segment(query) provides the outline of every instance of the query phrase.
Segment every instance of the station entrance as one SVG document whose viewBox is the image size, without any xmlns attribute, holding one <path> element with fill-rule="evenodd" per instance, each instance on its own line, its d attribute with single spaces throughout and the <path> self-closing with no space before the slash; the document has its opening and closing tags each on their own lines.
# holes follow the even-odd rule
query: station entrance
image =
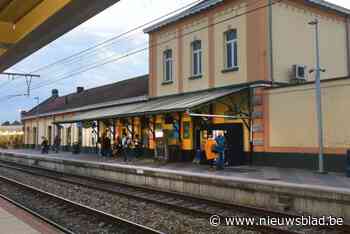
<svg viewBox="0 0 350 234">
<path fill-rule="evenodd" d="M 229 166 L 238 166 L 247 164 L 247 159 L 244 151 L 243 128 L 243 124 L 238 123 L 236 124 L 213 124 L 204 126 L 201 128 L 196 130 L 196 135 L 195 139 L 196 149 L 203 149 L 203 146 L 209 135 L 211 135 L 215 138 L 217 135 L 222 134 L 225 138 L 225 163 Z"/>
</svg>

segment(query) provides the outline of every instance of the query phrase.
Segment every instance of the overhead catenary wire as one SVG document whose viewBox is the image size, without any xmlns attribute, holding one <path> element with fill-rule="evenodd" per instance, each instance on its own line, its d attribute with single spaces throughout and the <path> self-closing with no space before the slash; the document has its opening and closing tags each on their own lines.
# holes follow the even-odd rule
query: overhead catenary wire
<svg viewBox="0 0 350 234">
<path fill-rule="evenodd" d="M 198 0 L 193 2 L 192 2 L 166 14 L 156 18 L 143 24 L 133 28 L 129 30 L 99 43 L 95 45 L 85 49 L 81 51 L 47 65 L 37 68 L 30 72 L 32 74 L 42 71 L 51 67 L 57 66 L 61 64 L 68 66 L 67 62 L 70 62 L 70 64 L 75 60 L 80 61 L 82 56 L 92 55 L 95 53 L 99 53 L 99 50 L 105 49 L 105 48 L 114 44 L 120 40 L 118 39 L 126 39 L 122 37 L 145 27 L 161 20 L 174 14 L 184 10 L 192 6 L 197 4 L 203 0 Z M 11 84 L 12 79 L 7 81 L 0 84 L 0 89 L 6 87 Z M 55 68 L 59 70 L 59 67 Z"/>
<path fill-rule="evenodd" d="M 9 76 L 8 80 L 1 83 L 0 84 L 0 89 L 1 89 L 9 85 L 10 83 L 11 85 L 11 81 L 15 80 L 15 77 L 10 78 Z M 26 72 L 20 69 L 16 68 L 17 69 L 10 69 L 16 72 L 22 73 L 26 73 Z M 0 73 L 0 75 L 4 75 L 2 74 Z"/>
<path fill-rule="evenodd" d="M 159 21 L 159 19 L 161 19 L 173 14 L 177 12 L 187 8 L 191 6 L 188 5 L 172 12 L 167 14 L 167 15 L 157 18 L 157 19 L 137 27 L 136 30 L 144 27 L 144 26 L 153 24 L 155 22 Z M 258 0 L 253 2 L 247 3 L 245 6 L 238 8 L 235 9 L 238 10 L 245 7 L 252 6 L 258 3 L 264 1 L 262 0 Z M 114 55 L 104 58 L 102 58 L 102 60 L 111 59 L 109 58 L 116 56 Z M 128 32 L 120 34 L 122 36 L 126 34 L 129 34 L 127 33 L 132 31 L 133 30 L 129 30 Z M 197 1 L 191 4 L 189 5 L 194 5 L 202 1 Z M 93 63 L 86 66 L 84 67 L 90 66 L 100 61 L 97 61 Z M 66 67 L 72 64 L 71 62 L 67 64 L 62 63 L 66 66 Z M 46 67 L 50 66 L 51 65 L 48 65 L 43 67 L 44 68 L 51 69 Z M 52 65 L 53 66 L 57 65 L 58 62 L 54 63 Z M 102 49 L 106 49 L 103 47 L 99 48 Z M 52 70 L 50 70 L 50 73 L 52 73 Z M 38 72 L 36 71 L 38 70 L 34 71 L 32 72 Z M 65 73 L 64 73 L 61 75 L 65 75 Z M 59 77 L 59 74 L 58 76 L 55 77 Z M 119 39 L 121 38 L 119 37 L 118 37 Z M 56 68 L 59 69 L 59 67 Z M 124 37 L 123 39 L 125 39 Z M 107 41 L 109 41 L 108 39 Z M 147 42 L 146 44 L 148 44 Z M 78 58 L 79 60 L 79 57 Z"/>
<path fill-rule="evenodd" d="M 103 49 L 103 47 L 108 45 L 113 44 L 119 39 L 129 34 L 145 27 L 163 19 L 188 8 L 201 2 L 203 0 L 198 0 L 188 4 L 168 13 L 141 25 L 135 27 L 127 31 L 117 35 L 104 41 L 97 44 L 81 51 L 59 60 L 53 63 L 43 66 L 32 71 L 31 73 L 36 73 L 45 69 L 64 62 L 69 61 L 71 60 L 69 59 L 75 58 L 80 59 L 76 57 L 79 56 L 83 55 L 88 52 L 97 49 Z"/>
<path fill-rule="evenodd" d="M 47 65 L 37 68 L 29 73 L 37 73 L 46 69 L 51 69 L 52 66 L 54 70 L 60 69 L 59 65 L 64 65 L 68 66 L 75 61 L 80 62 L 81 58 L 88 55 L 92 56 L 98 53 L 102 50 L 108 48 L 108 46 L 111 46 L 122 39 L 128 39 L 123 37 L 147 26 L 157 22 L 174 14 L 189 8 L 201 2 L 203 0 L 199 0 L 192 2 L 165 14 L 150 21 L 141 25 L 135 27 L 125 32 L 119 34 L 113 37 L 108 39 L 88 48 L 81 51 L 59 60 Z M 0 89 L 5 87 L 12 83 L 10 79 L 9 81 L 3 83 L 3 85 L 0 84 Z M 52 70 L 49 71 L 52 73 Z M 56 69 L 54 68 L 56 65 Z"/>
<path fill-rule="evenodd" d="M 210 27 L 214 26 L 218 24 L 223 23 L 236 18 L 241 17 L 248 14 L 253 13 L 257 11 L 284 1 L 285 0 L 277 0 L 270 3 L 251 9 L 246 11 L 246 12 L 229 17 L 223 20 L 218 21 L 189 32 L 185 33 L 180 36 L 176 36 L 160 43 L 156 43 L 149 46 L 147 46 L 143 48 L 135 50 L 131 52 L 115 58 L 108 59 L 97 64 L 95 64 L 71 74 L 61 77 L 58 79 L 45 83 L 40 84 L 37 86 L 30 89 L 31 90 L 35 90 L 58 82 L 72 77 L 77 75 L 107 64 L 118 61 L 124 58 L 143 52 L 150 49 L 167 43 L 178 38 L 187 36 L 193 33 L 198 32 Z M 247 4 L 243 6 L 233 9 L 237 12 L 239 10 L 248 6 L 254 5 L 258 3 L 263 1 L 264 0 L 260 0 L 256 1 L 251 4 Z"/>
<path fill-rule="evenodd" d="M 102 64 L 97 64 L 91 67 L 90 67 L 83 71 L 78 71 L 72 74 L 65 76 L 54 81 L 53 83 L 43 84 L 41 86 L 33 88 L 30 90 L 38 89 L 52 84 L 68 78 L 72 76 L 75 76 L 82 73 L 103 65 L 120 60 L 127 57 L 134 55 L 149 49 L 169 42 L 180 37 L 177 36 L 161 43 L 158 43 L 150 46 L 135 50 L 126 54 L 110 60 L 100 63 Z M 199 28 L 198 30 L 192 31 L 182 35 L 182 36 L 186 36 L 189 34 L 199 31 L 204 30 L 204 29 L 226 21 L 243 15 L 248 14 L 253 12 L 273 5 L 281 2 L 285 0 L 279 0 L 258 8 L 256 8 L 239 15 L 234 16 L 224 20 L 205 27 Z M 296 88 L 292 90 L 274 91 L 268 95 L 273 95 L 293 93 L 300 92 L 310 91 L 315 89 L 314 87 L 302 88 L 299 86 L 282 86 L 281 89 L 290 88 Z M 350 84 L 341 84 L 339 85 L 330 85 L 322 87 L 322 89 L 327 89 L 339 87 L 346 87 L 350 86 Z M 7 95 L 0 100 L 9 99 L 20 96 L 25 96 L 23 95 Z M 256 4 L 262 0 L 259 0 L 253 3 Z M 127 31 L 130 32 L 131 30 Z M 149 25 L 148 24 L 143 25 Z M 108 41 L 110 40 L 105 40 Z"/>
<path fill-rule="evenodd" d="M 104 65 L 114 62 L 118 61 L 125 58 L 148 50 L 168 43 L 179 38 L 184 37 L 189 35 L 203 30 L 221 23 L 227 22 L 228 21 L 254 12 L 284 1 L 285 0 L 278 0 L 271 3 L 266 4 L 262 6 L 257 7 L 240 14 L 234 15 L 236 16 L 229 17 L 225 19 L 199 28 L 195 30 L 190 31 L 179 36 L 177 35 L 167 40 L 157 43 L 151 44 L 150 46 L 146 46 L 142 48 L 138 49 L 135 50 L 118 57 L 111 56 L 111 58 L 106 58 L 105 60 L 107 61 L 101 61 L 100 63 L 91 65 L 90 67 L 87 67 L 76 72 L 64 76 L 57 79 L 52 82 L 52 81 L 45 83 L 40 84 L 32 89 L 33 90 L 41 88 L 52 84 L 72 77 L 77 75 L 91 70 Z M 236 8 L 236 10 L 238 10 L 242 8 L 246 8 L 248 6 L 243 6 L 245 7 Z M 263 1 L 261 0 L 254 2 L 254 4 L 258 4 L 256 3 Z"/>
<path fill-rule="evenodd" d="M 115 55 L 114 55 L 104 58 L 100 61 L 94 62 L 96 63 L 89 64 L 86 66 L 82 68 L 80 68 L 80 70 L 84 70 L 86 68 L 90 66 L 93 66 L 95 69 L 95 66 L 98 63 L 103 63 L 104 61 L 108 61 L 110 59 L 115 58 Z M 252 6 L 258 3 L 264 1 L 262 0 L 256 0 L 256 1 L 248 3 L 246 5 L 239 7 L 235 8 L 236 11 L 243 8 L 250 6 Z M 78 71 L 75 72 L 66 74 L 62 74 L 64 77 L 69 76 L 76 75 L 80 74 L 80 72 L 76 72 Z M 145 43 L 144 46 L 139 53 L 145 51 L 143 50 L 148 50 L 146 49 L 150 48 L 145 46 L 149 44 L 147 43 Z M 123 56 L 126 54 L 119 56 L 123 58 L 124 58 L 129 56 Z M 130 52 L 128 53 L 134 54 L 134 51 Z M 61 76 L 57 76 L 55 77 L 59 77 Z M 116 62 L 117 60 L 113 61 Z M 96 66 L 96 67 L 100 67 L 98 66 Z M 59 80 L 61 79 L 59 78 L 58 78 Z M 87 69 L 90 70 L 92 69 Z M 50 82 L 49 80 L 48 82 Z"/>
</svg>

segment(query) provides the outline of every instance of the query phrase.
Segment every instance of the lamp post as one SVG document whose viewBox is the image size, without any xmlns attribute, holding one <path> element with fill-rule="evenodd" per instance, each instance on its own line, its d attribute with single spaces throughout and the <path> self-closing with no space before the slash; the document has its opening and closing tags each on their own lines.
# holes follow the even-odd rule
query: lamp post
<svg viewBox="0 0 350 234">
<path fill-rule="evenodd" d="M 321 173 L 325 173 L 324 166 L 324 148 L 323 131 L 323 127 L 322 106 L 321 84 L 320 78 L 321 80 L 321 71 L 324 72 L 326 71 L 320 67 L 320 58 L 319 37 L 319 21 L 316 17 L 316 19 L 310 22 L 309 21 L 309 25 L 315 26 L 315 34 L 316 56 L 316 68 L 315 70 L 311 70 L 311 72 L 315 71 L 316 73 L 315 83 L 316 99 L 317 118 L 318 124 L 318 133 L 319 153 L 319 165 L 318 172 Z"/>
</svg>

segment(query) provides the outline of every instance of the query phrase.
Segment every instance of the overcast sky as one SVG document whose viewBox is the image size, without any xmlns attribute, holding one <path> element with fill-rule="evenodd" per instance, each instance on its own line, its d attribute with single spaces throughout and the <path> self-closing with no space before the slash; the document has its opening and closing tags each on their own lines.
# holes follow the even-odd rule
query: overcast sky
<svg viewBox="0 0 350 234">
<path fill-rule="evenodd" d="M 97 68 L 70 78 L 66 76 L 112 58 L 117 58 L 133 50 L 144 48 L 147 44 L 148 37 L 142 33 L 142 30 L 139 30 L 120 40 L 116 40 L 114 44 L 110 44 L 99 49 L 86 54 L 74 60 L 69 61 L 38 71 L 42 78 L 33 81 L 32 87 L 37 87 L 46 84 L 50 85 L 31 91 L 31 97 L 18 97 L 6 100 L 7 95 L 24 94 L 26 89 L 25 80 L 19 79 L 9 82 L 1 75 L 0 88 L 0 122 L 8 120 L 12 121 L 20 118 L 19 112 L 22 110 L 27 110 L 33 107 L 37 102 L 34 98 L 39 97 L 41 102 L 49 97 L 52 89 L 57 88 L 62 95 L 75 91 L 75 87 L 82 86 L 89 88 L 113 82 L 148 73 L 148 50 Z M 83 50 L 100 42 L 104 41 L 128 30 L 143 24 L 177 9 L 196 1 L 197 0 L 173 0 L 169 1 L 159 0 L 121 0 L 121 1 L 58 39 L 35 53 L 13 67 L 8 71 L 19 72 L 30 72 L 61 59 Z M 337 4 L 350 9 L 350 0 L 331 0 L 330 2 Z M 63 79 L 59 82 L 51 84 L 53 80 L 58 80 Z"/>
</svg>

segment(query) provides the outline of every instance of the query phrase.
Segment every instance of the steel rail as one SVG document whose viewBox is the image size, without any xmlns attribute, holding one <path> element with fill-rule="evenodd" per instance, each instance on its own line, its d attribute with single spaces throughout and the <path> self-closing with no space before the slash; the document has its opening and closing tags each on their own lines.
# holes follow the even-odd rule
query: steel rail
<svg viewBox="0 0 350 234">
<path fill-rule="evenodd" d="M 15 201 L 9 197 L 2 194 L 0 194 L 0 198 L 4 199 L 5 200 L 15 206 L 37 218 L 43 221 L 53 227 L 66 234 L 75 234 L 75 233 L 52 220 L 47 218 L 43 216 L 31 209 L 30 209 Z"/>
<path fill-rule="evenodd" d="M 153 234 L 164 234 L 161 232 L 156 230 L 119 217 L 93 208 L 70 200 L 56 195 L 42 190 L 29 185 L 25 184 L 4 176 L 0 176 L 0 181 L 16 186 L 25 191 L 30 191 L 45 197 L 51 200 L 57 201 L 59 203 L 67 205 L 80 211 L 84 212 L 84 214 L 91 214 L 101 217 L 101 219 L 106 220 L 112 223 L 119 224 L 125 226 L 138 233 Z M 62 230 L 66 230 L 68 234 L 69 233 L 75 233 L 63 227 Z M 21 206 L 24 208 L 30 210 L 23 205 Z M 58 225 L 58 227 L 62 225 Z M 42 217 L 41 215 L 38 216 Z M 7 196 L 2 196 L 5 197 Z M 51 222 L 54 223 L 56 222 Z"/>
<path fill-rule="evenodd" d="M 188 213 L 189 212 L 201 215 L 207 217 L 220 213 L 223 210 L 232 210 L 239 211 L 246 214 L 259 216 L 282 217 L 289 217 L 298 218 L 300 215 L 277 211 L 268 210 L 266 209 L 220 202 L 208 199 L 190 197 L 186 195 L 173 192 L 165 191 L 153 188 L 147 188 L 142 186 L 138 187 L 118 182 L 113 182 L 100 179 L 57 172 L 45 169 L 35 166 L 20 165 L 13 162 L 2 161 L 0 167 L 11 169 L 34 175 L 68 183 L 115 194 L 139 200 L 153 203 L 168 207 L 176 210 Z M 262 233 L 281 233 L 290 234 L 301 233 L 270 226 L 256 226 L 254 227 L 241 227 L 253 230 L 257 230 Z M 336 230 L 340 233 L 349 233 L 350 226 L 346 225 L 342 228 L 336 227 L 325 227 L 322 229 L 331 230 Z M 204 206 L 208 206 L 210 210 L 210 206 L 216 208 L 216 213 L 213 211 L 207 211 Z M 169 199 L 164 200 L 164 196 Z"/>
</svg>

